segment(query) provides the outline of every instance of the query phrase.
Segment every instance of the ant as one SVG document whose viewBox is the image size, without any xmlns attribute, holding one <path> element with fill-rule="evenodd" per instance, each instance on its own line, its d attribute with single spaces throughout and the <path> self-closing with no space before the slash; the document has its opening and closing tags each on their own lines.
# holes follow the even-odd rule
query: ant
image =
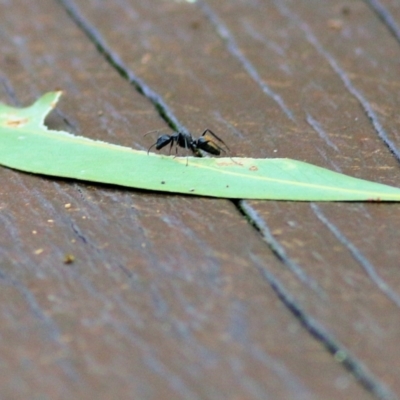
<svg viewBox="0 0 400 400">
<path fill-rule="evenodd" d="M 228 151 L 230 151 L 228 147 L 225 142 L 209 129 L 206 129 L 199 138 L 193 138 L 191 134 L 185 134 L 181 132 L 176 133 L 171 135 L 165 134 L 160 136 L 154 144 L 148 149 L 148 154 L 153 147 L 159 150 L 170 144 L 170 154 L 174 143 L 176 147 L 175 149 L 177 155 L 178 146 L 186 149 L 190 149 L 194 154 L 198 154 L 200 149 L 213 155 L 220 155 L 221 151 L 226 154 L 226 152 L 214 139 L 214 138 L 225 146 Z"/>
</svg>

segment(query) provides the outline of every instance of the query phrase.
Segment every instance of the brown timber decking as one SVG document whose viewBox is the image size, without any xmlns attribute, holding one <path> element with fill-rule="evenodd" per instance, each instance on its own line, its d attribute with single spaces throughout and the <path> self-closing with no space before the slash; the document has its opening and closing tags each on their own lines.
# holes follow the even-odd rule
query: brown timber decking
<svg viewBox="0 0 400 400">
<path fill-rule="evenodd" d="M 400 205 L 387 203 L 306 203 L 263 201 L 233 201 L 149 192 L 29 175 L 0 167 L 0 399 L 131 399 L 135 400 L 396 399 L 400 398 Z M 400 2 L 393 0 L 212 0 L 191 2 L 167 0 L 0 0 L 0 101 L 26 106 L 47 90 L 62 89 L 66 93 L 48 121 L 49 127 L 139 149 L 148 149 L 154 138 L 142 134 L 155 129 L 171 132 L 170 126 L 198 134 L 208 127 L 229 143 L 233 155 L 251 157 L 289 157 L 362 178 L 400 187 Z M 74 255 L 75 262 L 65 263 L 67 255 Z"/>
</svg>

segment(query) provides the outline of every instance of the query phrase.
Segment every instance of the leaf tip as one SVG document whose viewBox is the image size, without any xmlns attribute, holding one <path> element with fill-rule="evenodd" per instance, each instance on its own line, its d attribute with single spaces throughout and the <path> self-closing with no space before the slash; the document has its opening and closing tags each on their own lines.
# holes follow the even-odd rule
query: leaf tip
<svg viewBox="0 0 400 400">
<path fill-rule="evenodd" d="M 54 98 L 50 105 L 53 110 L 56 106 L 59 100 L 59 99 L 64 92 L 63 90 L 59 89 L 58 89 L 53 92 L 54 94 Z"/>
</svg>

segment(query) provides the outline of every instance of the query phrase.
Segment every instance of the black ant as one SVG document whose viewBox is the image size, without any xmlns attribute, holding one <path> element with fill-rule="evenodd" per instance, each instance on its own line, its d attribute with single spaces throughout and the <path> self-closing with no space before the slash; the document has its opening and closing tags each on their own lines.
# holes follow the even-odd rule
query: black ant
<svg viewBox="0 0 400 400">
<path fill-rule="evenodd" d="M 160 136 L 154 144 L 148 149 L 148 154 L 153 147 L 159 150 L 170 144 L 170 154 L 174 143 L 176 147 L 176 153 L 177 155 L 178 146 L 186 149 L 190 149 L 194 154 L 198 154 L 200 149 L 213 155 L 220 155 L 221 151 L 226 154 L 226 151 L 213 139 L 215 139 L 224 145 L 229 152 L 229 148 L 225 142 L 209 129 L 206 129 L 199 138 L 195 139 L 191 134 L 185 134 L 181 132 L 176 133 L 171 135 L 165 134 Z"/>
</svg>

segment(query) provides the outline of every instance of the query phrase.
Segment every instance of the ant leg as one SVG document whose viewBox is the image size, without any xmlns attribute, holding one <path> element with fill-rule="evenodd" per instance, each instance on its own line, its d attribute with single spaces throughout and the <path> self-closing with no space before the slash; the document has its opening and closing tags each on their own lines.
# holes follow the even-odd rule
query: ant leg
<svg viewBox="0 0 400 400">
<path fill-rule="evenodd" d="M 185 142 L 186 158 L 186 166 L 188 166 L 188 152 L 190 148 L 188 145 L 188 139 L 189 138 L 185 137 Z"/>
<path fill-rule="evenodd" d="M 178 146 L 184 148 L 186 151 L 186 159 L 187 157 L 187 152 L 190 148 L 190 145 L 189 138 L 185 135 L 179 132 L 176 141 L 176 155 L 178 151 Z M 188 158 L 186 161 L 186 165 L 188 165 Z"/>
<path fill-rule="evenodd" d="M 178 145 L 176 142 L 175 147 L 175 154 L 174 158 L 176 158 L 178 155 Z M 188 149 L 187 144 L 186 138 L 185 140 L 185 149 Z M 188 164 L 188 157 L 186 161 L 186 167 Z M 171 146 L 172 148 L 172 144 L 171 142 Z"/>
<path fill-rule="evenodd" d="M 207 129 L 203 130 L 205 131 L 200 135 L 203 136 L 207 134 L 205 133 L 209 133 L 213 136 L 226 147 L 229 152 L 230 150 L 228 146 L 221 138 L 217 136 L 214 132 L 207 128 Z M 218 145 L 219 149 L 222 149 L 219 147 Z M 226 151 L 225 152 L 226 154 Z"/>
<path fill-rule="evenodd" d="M 214 141 L 213 145 L 219 149 L 221 151 L 226 154 L 228 153 L 220 146 L 216 143 Z M 242 165 L 240 163 L 236 161 L 230 156 L 229 155 L 230 160 L 234 163 L 238 165 Z"/>
<path fill-rule="evenodd" d="M 179 144 L 175 143 L 175 156 L 172 158 L 176 158 L 178 155 L 178 145 Z M 171 147 L 172 149 L 172 146 Z"/>
</svg>

